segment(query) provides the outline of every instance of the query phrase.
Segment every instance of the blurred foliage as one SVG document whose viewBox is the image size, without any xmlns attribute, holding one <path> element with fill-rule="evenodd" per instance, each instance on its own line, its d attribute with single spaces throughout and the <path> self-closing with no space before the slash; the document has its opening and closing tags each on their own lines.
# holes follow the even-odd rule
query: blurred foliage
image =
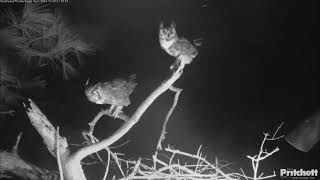
<svg viewBox="0 0 320 180">
<path fill-rule="evenodd" d="M 5 13 L 6 27 L 0 31 L 0 35 L 10 48 L 14 48 L 22 58 L 22 59 L 39 67 L 49 66 L 53 72 L 62 72 L 64 79 L 68 79 L 73 76 L 77 75 L 77 69 L 80 65 L 80 54 L 82 53 L 86 54 L 93 51 L 95 46 L 82 40 L 79 34 L 72 32 L 70 28 L 63 22 L 62 18 L 59 14 L 54 12 L 48 5 L 39 3 L 27 3 L 20 13 L 9 8 Z"/>
<path fill-rule="evenodd" d="M 33 75 L 29 73 L 20 71 L 16 69 L 10 69 L 2 57 L 0 60 L 0 112 L 13 112 L 12 107 L 16 107 L 22 100 L 26 100 L 27 96 L 31 96 L 32 92 L 36 92 L 35 89 L 42 89 L 46 87 L 47 83 L 41 75 Z M 13 113 L 8 113 L 11 114 Z"/>
</svg>

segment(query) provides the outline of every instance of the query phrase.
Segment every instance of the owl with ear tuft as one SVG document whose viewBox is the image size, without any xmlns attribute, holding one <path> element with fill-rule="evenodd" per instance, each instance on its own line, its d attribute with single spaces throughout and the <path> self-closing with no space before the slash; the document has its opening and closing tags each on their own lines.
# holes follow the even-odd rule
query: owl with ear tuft
<svg viewBox="0 0 320 180">
<path fill-rule="evenodd" d="M 159 31 L 159 40 L 161 48 L 167 52 L 170 55 L 176 58 L 175 62 L 170 66 L 170 70 L 174 71 L 181 65 L 190 64 L 193 60 L 198 54 L 198 52 L 196 48 L 191 42 L 184 38 L 178 37 L 176 30 L 176 25 L 173 21 L 169 26 L 165 27 L 163 22 L 160 22 Z"/>
<path fill-rule="evenodd" d="M 122 108 L 131 104 L 130 100 L 130 96 L 134 90 L 137 84 L 135 81 L 136 75 L 134 75 L 136 74 L 132 75 L 127 79 L 118 78 L 111 80 L 113 81 L 101 82 L 97 83 L 93 85 L 89 86 L 89 81 L 87 81 L 86 86 L 85 93 L 87 97 L 88 100 L 94 103 L 99 104 L 108 104 L 110 105 L 109 112 L 115 119 L 118 115 L 121 111 L 122 113 Z"/>
</svg>

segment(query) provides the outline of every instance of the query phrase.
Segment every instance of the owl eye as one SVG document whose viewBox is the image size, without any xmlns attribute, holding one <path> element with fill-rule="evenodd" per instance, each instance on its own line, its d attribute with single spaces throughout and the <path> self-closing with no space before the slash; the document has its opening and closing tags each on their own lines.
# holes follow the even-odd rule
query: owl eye
<svg viewBox="0 0 320 180">
<path fill-rule="evenodd" d="M 91 91 L 91 94 L 94 95 L 98 95 L 98 92 L 96 91 Z"/>
</svg>

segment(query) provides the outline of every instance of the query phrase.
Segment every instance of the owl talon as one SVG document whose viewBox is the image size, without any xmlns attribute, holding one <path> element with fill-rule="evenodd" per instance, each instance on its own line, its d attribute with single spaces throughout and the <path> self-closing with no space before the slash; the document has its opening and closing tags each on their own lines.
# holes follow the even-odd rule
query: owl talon
<svg viewBox="0 0 320 180">
<path fill-rule="evenodd" d="M 113 116 L 116 106 L 115 105 L 111 105 L 108 111 L 108 115 Z"/>
<path fill-rule="evenodd" d="M 116 118 L 117 120 L 119 112 L 114 112 L 112 116 L 115 120 Z"/>
<path fill-rule="evenodd" d="M 114 117 L 115 120 L 117 118 L 119 114 L 123 112 L 122 110 L 123 106 L 117 106 L 113 105 L 110 107 L 113 107 L 109 109 L 109 113 L 110 113 L 112 117 Z"/>
</svg>

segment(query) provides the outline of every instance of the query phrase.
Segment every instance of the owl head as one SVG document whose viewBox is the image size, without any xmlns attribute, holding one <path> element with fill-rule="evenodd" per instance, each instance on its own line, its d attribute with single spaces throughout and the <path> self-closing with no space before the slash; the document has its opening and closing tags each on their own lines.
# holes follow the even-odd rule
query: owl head
<svg viewBox="0 0 320 180">
<path fill-rule="evenodd" d="M 88 100 L 97 104 L 102 104 L 104 103 L 104 99 L 102 98 L 101 93 L 99 89 L 100 86 L 99 83 L 98 83 L 94 85 L 89 86 L 88 83 L 89 85 L 89 79 L 86 84 L 85 95 L 86 95 Z"/>
<path fill-rule="evenodd" d="M 167 41 L 171 40 L 175 38 L 178 38 L 177 33 L 175 28 L 176 26 L 176 25 L 173 21 L 169 27 L 164 27 L 164 23 L 162 22 L 160 22 L 159 31 L 159 38 L 162 39 L 167 40 Z"/>
</svg>

